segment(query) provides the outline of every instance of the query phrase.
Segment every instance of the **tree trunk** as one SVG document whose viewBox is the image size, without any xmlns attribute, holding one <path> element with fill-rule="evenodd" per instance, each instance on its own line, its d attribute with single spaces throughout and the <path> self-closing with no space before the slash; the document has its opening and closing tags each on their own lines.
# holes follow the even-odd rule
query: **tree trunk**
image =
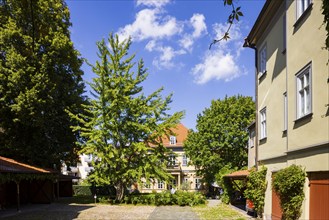
<svg viewBox="0 0 329 220">
<path fill-rule="evenodd" d="M 121 181 L 117 183 L 115 187 L 116 191 L 116 200 L 117 202 L 121 202 L 123 200 L 125 192 L 125 186 Z"/>
</svg>

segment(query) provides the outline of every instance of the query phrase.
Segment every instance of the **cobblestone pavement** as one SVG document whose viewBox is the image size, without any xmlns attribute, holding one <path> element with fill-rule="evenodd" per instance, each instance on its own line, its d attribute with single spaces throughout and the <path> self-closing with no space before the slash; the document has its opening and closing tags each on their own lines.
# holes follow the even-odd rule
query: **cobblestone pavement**
<svg viewBox="0 0 329 220">
<path fill-rule="evenodd" d="M 25 219 L 68 220 L 73 220 L 71 219 L 79 220 L 100 219 L 127 220 L 125 219 L 138 220 L 183 220 L 199 220 L 197 214 L 193 212 L 192 208 L 187 206 L 182 207 L 178 206 L 150 206 L 116 205 L 72 204 L 53 203 L 51 204 L 38 204 L 21 206 L 21 210 L 19 213 L 14 207 L 6 210 L 0 210 L 0 219 L 14 220 Z M 219 204 L 219 200 L 208 200 L 208 206 L 215 206 Z"/>
<path fill-rule="evenodd" d="M 192 211 L 191 207 L 186 206 L 182 207 L 178 206 L 158 206 L 160 207 L 156 207 L 155 209 L 150 215 L 148 219 L 151 220 L 195 220 L 199 220 L 197 214 Z"/>
</svg>

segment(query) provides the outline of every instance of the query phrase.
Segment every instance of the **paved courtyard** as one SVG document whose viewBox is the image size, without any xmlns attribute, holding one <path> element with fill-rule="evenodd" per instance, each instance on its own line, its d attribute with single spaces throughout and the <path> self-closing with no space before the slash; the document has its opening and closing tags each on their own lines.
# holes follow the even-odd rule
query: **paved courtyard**
<svg viewBox="0 0 329 220">
<path fill-rule="evenodd" d="M 6 210 L 0 210 L 0 218 L 10 220 L 23 219 L 44 220 L 42 219 L 50 220 L 55 219 L 61 220 L 82 219 L 105 219 L 124 220 L 128 219 L 145 220 L 168 220 L 173 219 L 178 220 L 182 219 L 191 220 L 198 220 L 199 218 L 197 214 L 193 212 L 192 208 L 187 206 L 182 207 L 178 206 L 142 206 L 124 205 L 80 204 L 51 203 L 53 204 L 43 204 L 25 205 L 21 207 L 21 211 L 17 212 L 14 207 Z M 215 206 L 219 204 L 219 200 L 210 200 L 207 206 Z"/>
<path fill-rule="evenodd" d="M 0 211 L 0 219 L 48 219 L 46 220 L 54 219 L 62 220 L 81 219 L 123 219 L 137 219 L 141 220 L 154 219 L 188 219 L 195 220 L 199 219 L 190 207 L 170 206 L 162 206 L 158 207 L 154 206 L 136 206 L 128 205 L 130 206 L 106 205 L 82 205 L 74 204 L 70 205 L 53 203 L 48 205 L 34 205 L 22 206 L 20 213 L 13 209 Z"/>
</svg>

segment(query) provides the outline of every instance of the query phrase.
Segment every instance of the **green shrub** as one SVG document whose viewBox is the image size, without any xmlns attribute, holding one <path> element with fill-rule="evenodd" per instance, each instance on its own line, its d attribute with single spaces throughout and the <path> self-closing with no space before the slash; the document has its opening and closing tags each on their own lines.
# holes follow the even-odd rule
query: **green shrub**
<svg viewBox="0 0 329 220">
<path fill-rule="evenodd" d="M 254 170 L 253 169 L 247 178 L 247 187 L 245 191 L 244 190 L 244 195 L 245 197 L 253 202 L 255 210 L 256 211 L 258 216 L 262 216 L 263 210 L 264 210 L 265 198 L 265 193 L 267 185 L 266 180 L 266 178 L 267 168 L 263 166 L 259 171 Z"/>
<path fill-rule="evenodd" d="M 171 195 L 170 191 L 166 191 L 159 193 L 144 194 L 134 195 L 129 195 L 125 196 L 124 201 L 127 204 L 133 204 L 158 205 L 156 206 L 165 205 L 169 205 L 192 206 L 200 204 L 205 204 L 206 200 L 205 196 L 200 193 L 188 192 L 180 190 L 177 190 L 176 193 L 172 194 Z"/>
<path fill-rule="evenodd" d="M 300 166 L 292 165 L 284 169 L 283 169 L 276 173 L 272 181 L 272 187 L 277 193 L 280 199 L 281 208 L 283 212 L 282 219 L 294 220 L 299 218 L 301 214 L 301 207 L 305 196 L 304 193 L 304 187 L 306 175 L 305 170 Z"/>
<path fill-rule="evenodd" d="M 91 187 L 86 185 L 73 185 L 73 189 L 74 195 L 79 196 L 92 196 L 92 194 Z"/>
</svg>

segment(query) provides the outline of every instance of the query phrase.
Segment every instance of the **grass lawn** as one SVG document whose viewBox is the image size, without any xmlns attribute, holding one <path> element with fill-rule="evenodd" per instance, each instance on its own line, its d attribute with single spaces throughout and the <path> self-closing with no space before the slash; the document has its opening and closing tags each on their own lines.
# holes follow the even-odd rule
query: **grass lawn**
<svg viewBox="0 0 329 220">
<path fill-rule="evenodd" d="M 209 207 L 205 205 L 203 206 L 197 206 L 192 208 L 193 211 L 198 215 L 201 220 L 221 220 L 225 219 L 234 220 L 246 220 L 247 218 L 242 215 L 238 212 L 234 210 L 227 205 L 221 203 L 217 206 L 213 207 Z"/>
</svg>

